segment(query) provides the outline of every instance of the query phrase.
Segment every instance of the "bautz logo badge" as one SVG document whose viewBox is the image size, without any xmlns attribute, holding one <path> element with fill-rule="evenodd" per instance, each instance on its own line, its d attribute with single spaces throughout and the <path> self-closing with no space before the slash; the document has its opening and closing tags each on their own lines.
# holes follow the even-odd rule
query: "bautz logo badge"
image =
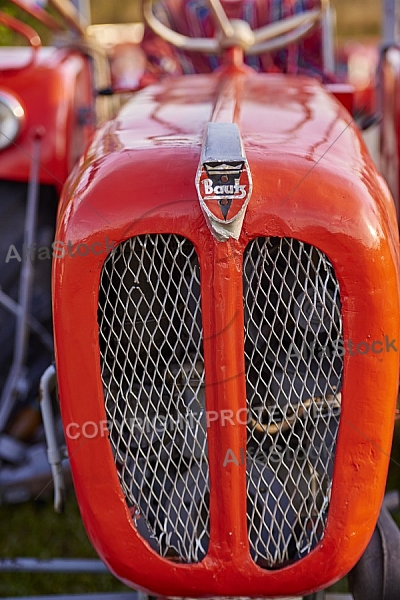
<svg viewBox="0 0 400 600">
<path fill-rule="evenodd" d="M 196 186 L 201 206 L 207 217 L 212 232 L 221 242 L 231 237 L 238 239 L 241 229 L 246 208 L 249 201 L 252 189 L 251 175 L 244 152 L 239 130 L 236 124 L 228 123 L 209 123 L 203 145 L 201 158 L 196 178 Z"/>
<path fill-rule="evenodd" d="M 236 217 L 243 207 L 247 199 L 249 188 L 249 179 L 245 161 L 225 163 L 211 162 L 202 165 L 202 171 L 200 177 L 200 191 L 203 200 L 207 208 L 214 216 L 218 220 L 229 223 Z"/>
</svg>

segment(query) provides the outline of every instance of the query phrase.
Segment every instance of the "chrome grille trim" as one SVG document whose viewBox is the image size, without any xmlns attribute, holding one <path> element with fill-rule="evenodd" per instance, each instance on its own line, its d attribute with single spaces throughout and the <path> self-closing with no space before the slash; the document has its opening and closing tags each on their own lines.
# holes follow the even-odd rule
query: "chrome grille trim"
<svg viewBox="0 0 400 600">
<path fill-rule="evenodd" d="M 199 264 L 194 247 L 186 238 L 170 234 L 137 236 L 119 245 L 106 259 L 101 276 L 98 308 L 99 337 L 101 356 L 101 373 L 111 444 L 122 489 L 138 531 L 159 554 L 191 563 L 201 561 L 207 552 L 209 540 L 209 477 L 205 406 Z"/>
<path fill-rule="evenodd" d="M 339 425 L 343 363 L 339 343 L 343 341 L 339 286 L 331 264 L 325 255 L 316 248 L 291 238 L 256 238 L 246 247 L 243 267 L 247 404 L 250 415 L 247 448 L 247 504 L 248 536 L 253 560 L 265 568 L 277 568 L 307 555 L 324 537 L 331 490 L 336 439 Z"/>
</svg>

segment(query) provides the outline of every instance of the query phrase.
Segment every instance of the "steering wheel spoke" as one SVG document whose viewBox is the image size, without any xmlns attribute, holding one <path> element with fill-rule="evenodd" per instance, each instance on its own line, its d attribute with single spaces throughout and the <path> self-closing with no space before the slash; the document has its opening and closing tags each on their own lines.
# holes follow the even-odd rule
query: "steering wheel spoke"
<svg viewBox="0 0 400 600">
<path fill-rule="evenodd" d="M 299 28 L 303 29 L 304 25 L 313 25 L 321 18 L 321 10 L 319 9 L 305 12 L 284 19 L 275 23 L 272 23 L 265 26 L 254 31 L 255 44 L 260 44 L 291 32 Z"/>
<path fill-rule="evenodd" d="M 277 38 L 255 44 L 248 50 L 247 55 L 257 55 L 279 50 L 299 41 L 309 33 L 314 28 L 315 22 L 311 23 L 307 23 L 300 26 L 295 30 L 285 34 L 281 35 Z"/>
</svg>

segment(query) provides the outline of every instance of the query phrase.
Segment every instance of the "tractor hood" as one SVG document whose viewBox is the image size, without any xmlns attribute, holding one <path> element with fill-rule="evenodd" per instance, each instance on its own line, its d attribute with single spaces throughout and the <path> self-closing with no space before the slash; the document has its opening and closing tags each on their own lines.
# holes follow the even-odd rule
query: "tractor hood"
<svg viewBox="0 0 400 600">
<path fill-rule="evenodd" d="M 143 90 L 124 106 L 118 116 L 99 131 L 65 187 L 59 213 L 56 239 L 64 245 L 53 263 L 53 312 L 60 404 L 77 497 L 88 534 L 104 562 L 126 584 L 166 597 L 266 597 L 306 595 L 335 581 L 351 570 L 372 537 L 384 494 L 398 387 L 399 294 L 398 233 L 393 202 L 367 151 L 349 113 L 320 83 L 308 78 L 253 73 L 234 69 L 173 79 Z M 255 434 L 239 417 L 227 425 L 219 417 L 182 435 L 174 428 L 162 438 L 137 423 L 144 415 L 173 416 L 196 404 L 199 415 L 244 415 L 259 402 L 271 426 L 259 422 Z M 250 452 L 267 430 L 270 442 L 289 445 L 301 434 L 308 461 L 284 455 L 282 467 L 264 465 Z M 287 366 L 292 346 L 318 338 L 318 344 L 344 342 L 346 352 L 313 354 L 309 364 L 301 353 L 301 371 Z M 330 460 L 320 460 L 323 445 Z M 176 398 L 185 406 L 175 411 Z"/>
<path fill-rule="evenodd" d="M 392 235 L 394 212 L 386 185 L 379 176 L 351 117 L 338 100 L 317 81 L 307 77 L 248 73 L 222 74 L 200 75 L 171 79 L 143 90 L 124 106 L 117 117 L 98 131 L 90 148 L 70 179 L 60 208 L 61 214 L 68 208 L 68 220 L 78 210 L 79 216 L 68 234 L 78 240 L 92 234 L 96 222 L 102 231 L 122 227 L 128 237 L 131 222 L 161 212 L 190 217 L 196 229 L 207 221 L 199 210 L 199 200 L 195 184 L 207 127 L 210 122 L 237 124 L 253 182 L 253 191 L 244 225 L 245 230 L 251 215 L 267 204 L 270 210 L 284 219 L 293 232 L 301 222 L 305 212 L 310 216 L 310 201 L 315 211 L 313 218 L 343 231 L 353 219 L 354 213 L 360 215 L 371 206 L 372 197 L 380 207 L 392 248 L 398 244 Z"/>
</svg>

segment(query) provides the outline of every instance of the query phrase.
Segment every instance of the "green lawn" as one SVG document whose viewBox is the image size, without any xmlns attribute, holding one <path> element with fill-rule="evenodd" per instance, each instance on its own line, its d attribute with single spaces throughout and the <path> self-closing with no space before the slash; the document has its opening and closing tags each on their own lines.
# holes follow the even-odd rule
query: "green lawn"
<svg viewBox="0 0 400 600">
<path fill-rule="evenodd" d="M 51 500 L 34 502 L 0 507 L 0 521 L 1 557 L 36 557 L 41 559 L 58 558 L 97 558 L 84 529 L 75 497 L 72 491 L 69 495 L 65 512 L 61 515 L 55 515 Z M 64 575 L 58 574 L 0 573 L 0 597 L 11 596 L 68 593 L 127 591 L 127 587 L 120 583 L 110 574 L 70 574 Z"/>
</svg>

